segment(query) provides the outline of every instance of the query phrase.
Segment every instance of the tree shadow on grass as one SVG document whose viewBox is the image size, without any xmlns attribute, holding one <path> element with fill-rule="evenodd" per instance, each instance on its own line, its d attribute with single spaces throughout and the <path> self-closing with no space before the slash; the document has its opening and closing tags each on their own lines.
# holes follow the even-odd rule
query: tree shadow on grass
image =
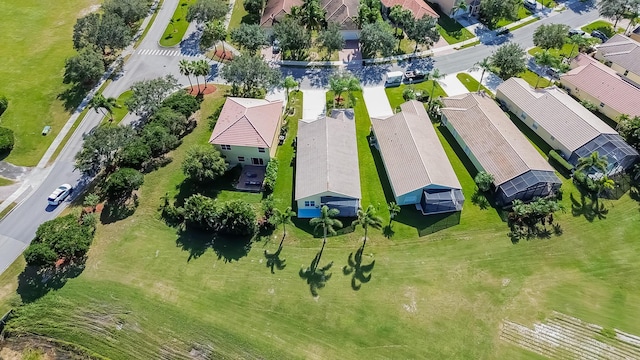
<svg viewBox="0 0 640 360">
<path fill-rule="evenodd" d="M 72 111 L 78 107 L 82 102 L 88 92 L 87 88 L 80 85 L 81 84 L 76 84 L 64 90 L 57 95 L 57 99 L 62 101 L 64 107 L 66 111 Z"/>
<path fill-rule="evenodd" d="M 281 252 L 283 248 L 282 243 L 278 248 L 276 252 L 270 253 L 266 250 L 264 250 L 264 256 L 266 260 L 266 267 L 269 268 L 272 274 L 275 274 L 275 269 L 280 270 L 284 270 L 286 266 L 286 259 L 280 257 Z"/>
<path fill-rule="evenodd" d="M 319 267 L 319 262 L 322 254 L 322 250 L 316 254 L 309 267 L 305 268 L 301 268 L 299 272 L 299 276 L 306 281 L 309 286 L 310 292 L 312 296 L 316 297 L 319 295 L 317 290 L 324 288 L 326 284 L 330 279 L 333 274 L 328 272 L 331 268 L 333 264 L 333 261 L 329 263 L 323 267 Z"/>
<path fill-rule="evenodd" d="M 344 275 L 352 275 L 351 286 L 354 291 L 359 291 L 363 283 L 368 283 L 371 279 L 372 275 L 371 272 L 375 264 L 375 260 L 368 264 L 362 265 L 364 246 L 363 244 L 355 253 L 350 253 L 348 259 L 348 264 L 344 266 L 342 270 Z"/>
<path fill-rule="evenodd" d="M 215 199 L 221 191 L 225 190 L 228 191 L 239 191 L 233 186 L 237 182 L 242 172 L 242 168 L 238 166 L 229 170 L 221 177 L 217 179 L 212 183 L 204 184 L 200 184 L 191 180 L 188 178 L 186 179 L 176 186 L 178 193 L 174 198 L 174 202 L 175 206 L 182 206 L 187 198 L 195 194 L 200 194 Z"/>
<path fill-rule="evenodd" d="M 82 257 L 65 263 L 57 267 L 48 267 L 26 266 L 22 273 L 18 276 L 18 286 L 16 291 L 20 296 L 23 303 L 30 303 L 42 297 L 52 290 L 57 290 L 63 287 L 69 279 L 78 277 L 83 272 L 85 265 L 86 257 Z"/>
<path fill-rule="evenodd" d="M 388 224 L 390 225 L 386 225 L 383 229 L 383 234 L 386 238 L 390 239 L 395 235 L 395 231 L 393 229 L 392 224 Z"/>
<path fill-rule="evenodd" d="M 596 219 L 602 220 L 607 218 L 608 210 L 603 203 L 600 202 L 596 196 L 596 199 L 587 197 L 585 193 L 580 192 L 580 198 L 577 200 L 573 193 L 570 194 L 571 206 L 571 212 L 574 217 L 584 216 L 587 221 L 592 222 Z"/>
<path fill-rule="evenodd" d="M 200 257 L 211 247 L 219 260 L 224 260 L 225 263 L 236 261 L 246 256 L 249 252 L 252 245 L 251 238 L 245 237 L 225 237 L 209 232 L 193 229 L 183 229 L 179 231 L 179 235 L 176 241 L 176 246 L 189 253 L 187 262 Z"/>
<path fill-rule="evenodd" d="M 100 214 L 100 220 L 102 224 L 109 224 L 125 219 L 130 216 L 134 214 L 139 204 L 138 196 L 134 193 L 131 197 L 124 199 L 120 199 L 110 200 L 106 202 L 103 210 Z"/>
</svg>

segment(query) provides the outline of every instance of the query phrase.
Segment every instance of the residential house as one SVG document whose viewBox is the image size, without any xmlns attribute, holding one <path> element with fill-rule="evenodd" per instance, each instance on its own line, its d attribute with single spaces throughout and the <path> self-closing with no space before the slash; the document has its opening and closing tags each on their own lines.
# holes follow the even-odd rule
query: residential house
<svg viewBox="0 0 640 360">
<path fill-rule="evenodd" d="M 320 5 L 326 13 L 325 18 L 327 23 L 336 23 L 340 25 L 341 33 L 345 40 L 358 40 L 360 32 L 356 21 L 358 14 L 359 0 L 320 0 Z"/>
<path fill-rule="evenodd" d="M 395 6 L 400 6 L 405 9 L 410 10 L 412 14 L 415 19 L 420 19 L 426 15 L 434 18 L 438 18 L 439 16 L 436 11 L 431 8 L 424 0 L 382 0 L 381 2 L 384 9 L 387 13 L 392 8 Z"/>
<path fill-rule="evenodd" d="M 496 98 L 500 101 L 525 124 L 530 128 L 554 149 L 560 152 L 569 163 L 576 166 L 580 158 L 589 156 L 597 151 L 599 155 L 605 155 L 609 163 L 607 171 L 609 175 L 630 168 L 638 157 L 637 151 L 627 144 L 615 130 L 609 126 L 563 91 L 555 87 L 551 87 L 543 89 L 533 89 L 525 80 L 518 78 L 511 78 L 497 87 Z"/>
<path fill-rule="evenodd" d="M 464 201 L 461 186 L 433 127 L 429 117 L 422 103 L 414 100 L 400 105 L 401 111 L 392 116 L 383 119 L 371 118 L 372 126 L 378 148 L 394 195 L 395 201 L 398 205 L 413 205 L 425 215 L 461 211 Z"/>
<path fill-rule="evenodd" d="M 640 87 L 640 42 L 637 41 L 620 34 L 616 34 L 606 42 L 598 46 L 595 54 L 595 58 L 603 62 L 614 70 L 625 79 L 637 87 Z"/>
<path fill-rule="evenodd" d="M 263 11 L 260 21 L 260 26 L 264 28 L 267 32 L 271 32 L 274 24 L 282 20 L 286 16 L 291 14 L 291 8 L 294 6 L 302 6 L 303 2 L 302 0 L 268 0 Z"/>
<path fill-rule="evenodd" d="M 430 0 L 429 2 L 434 5 L 437 5 L 441 10 L 441 11 L 449 16 L 455 16 L 454 11 L 457 7 L 456 5 L 460 0 Z M 470 15 L 477 15 L 479 11 L 480 5 L 480 0 L 461 0 L 467 3 L 467 9 L 466 13 Z"/>
<path fill-rule="evenodd" d="M 629 35 L 631 39 L 636 40 L 634 41 L 640 42 L 640 26 L 638 26 L 632 31 L 631 31 L 630 35 Z"/>
<path fill-rule="evenodd" d="M 508 205 L 514 200 L 530 201 L 538 197 L 544 197 L 554 193 L 560 188 L 561 182 L 552 168 L 530 143 L 500 108 L 493 99 L 482 93 L 473 93 L 443 98 L 442 121 L 478 171 L 485 171 L 493 176 L 497 203 L 501 205 Z"/>
<path fill-rule="evenodd" d="M 621 114 L 625 114 L 629 116 L 640 116 L 640 89 L 623 80 L 614 70 L 594 59 L 584 54 L 580 54 L 571 61 L 571 70 L 559 78 L 562 85 L 570 94 L 579 99 L 588 101 L 594 104 L 598 107 L 598 111 L 612 119 L 618 119 Z"/>
<path fill-rule="evenodd" d="M 316 120 L 303 120 L 299 122 L 296 145 L 295 198 L 298 218 L 311 218 L 319 216 L 321 206 L 325 205 L 333 209 L 339 209 L 339 217 L 355 217 L 360 204 L 361 193 L 354 111 L 350 109 L 334 110 L 329 115 Z"/>
<path fill-rule="evenodd" d="M 275 157 L 277 147 L 283 104 L 283 100 L 271 101 L 260 99 L 227 97 L 209 141 L 219 150 L 231 167 L 239 164 L 265 166 L 271 158 Z"/>
</svg>

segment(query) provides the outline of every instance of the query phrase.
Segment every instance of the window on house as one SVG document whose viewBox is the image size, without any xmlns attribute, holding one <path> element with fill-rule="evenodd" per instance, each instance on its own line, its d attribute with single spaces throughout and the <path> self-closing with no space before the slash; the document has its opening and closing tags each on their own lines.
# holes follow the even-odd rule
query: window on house
<svg viewBox="0 0 640 360">
<path fill-rule="evenodd" d="M 265 148 L 263 148 L 259 147 L 258 150 L 258 152 L 263 153 L 265 152 Z"/>
<path fill-rule="evenodd" d="M 230 145 L 221 145 L 221 149 L 224 150 L 231 150 L 231 149 Z"/>
<path fill-rule="evenodd" d="M 305 201 L 304 204 L 305 207 L 315 207 L 315 201 Z"/>
<path fill-rule="evenodd" d="M 241 156 L 238 156 L 238 160 L 239 162 L 243 162 L 245 161 L 245 157 Z"/>
<path fill-rule="evenodd" d="M 532 127 L 534 130 L 538 129 L 538 124 L 535 122 L 532 123 Z"/>
<path fill-rule="evenodd" d="M 555 141 L 555 139 L 552 135 L 550 139 L 551 141 Z"/>
<path fill-rule="evenodd" d="M 627 76 L 629 72 L 629 70 L 625 70 L 624 75 L 625 76 Z"/>
<path fill-rule="evenodd" d="M 599 106 L 603 108 L 605 105 L 605 104 L 601 102 Z"/>
<path fill-rule="evenodd" d="M 522 112 L 521 115 L 521 117 L 523 120 L 527 118 L 527 114 L 524 112 Z"/>
</svg>

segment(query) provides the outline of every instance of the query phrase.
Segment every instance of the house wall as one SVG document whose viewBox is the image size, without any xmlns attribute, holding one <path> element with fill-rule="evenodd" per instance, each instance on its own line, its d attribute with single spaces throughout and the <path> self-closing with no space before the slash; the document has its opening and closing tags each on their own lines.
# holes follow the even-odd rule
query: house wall
<svg viewBox="0 0 640 360">
<path fill-rule="evenodd" d="M 277 130 L 275 133 L 274 137 L 271 142 L 271 146 L 269 149 L 269 153 L 271 158 L 275 158 L 276 157 L 276 153 L 278 146 L 278 139 L 280 134 L 280 130 L 282 125 L 282 114 L 279 116 Z M 285 106 L 286 108 L 286 104 L 283 100 L 283 107 L 282 111 L 284 112 Z"/>
<path fill-rule="evenodd" d="M 263 166 L 266 166 L 270 159 L 272 158 L 270 152 L 274 151 L 272 146 L 272 149 L 266 148 L 264 153 L 259 152 L 257 147 L 231 146 L 231 150 L 223 150 L 219 144 L 215 144 L 216 149 L 218 149 L 225 158 L 225 159 L 230 165 L 232 167 L 238 164 L 245 165 L 257 165 L 252 163 L 252 158 L 258 158 L 263 160 Z M 244 157 L 244 161 L 239 161 L 238 157 Z"/>
<path fill-rule="evenodd" d="M 560 150 L 567 160 L 571 156 L 572 152 L 551 135 L 548 131 L 541 126 L 532 118 L 525 113 L 525 112 L 509 99 L 499 90 L 496 94 L 496 98 L 505 104 L 508 109 L 513 113 L 525 124 L 538 135 L 555 150 Z M 533 126 L 535 122 L 536 126 Z"/>
<path fill-rule="evenodd" d="M 596 98 L 585 92 L 579 89 L 573 85 L 569 83 L 561 77 L 560 83 L 567 91 L 570 94 L 582 101 L 586 100 L 596 105 L 598 109 L 598 111 L 611 119 L 616 119 L 622 114 L 605 103 L 604 106 L 600 106 L 601 102 Z"/>
<path fill-rule="evenodd" d="M 328 191 L 321 193 L 311 196 L 310 196 L 297 200 L 297 208 L 299 212 L 302 209 L 316 209 L 321 207 L 321 198 L 327 196 L 341 197 L 343 198 L 354 199 L 354 198 L 333 192 Z M 315 206 L 305 206 L 305 201 L 313 201 Z"/>
<path fill-rule="evenodd" d="M 461 148 L 468 157 L 475 167 L 478 172 L 484 171 L 484 169 L 478 160 L 468 147 L 464 141 L 459 135 L 453 126 L 447 121 L 446 116 L 442 113 L 441 121 L 449 131 L 455 139 Z"/>
</svg>

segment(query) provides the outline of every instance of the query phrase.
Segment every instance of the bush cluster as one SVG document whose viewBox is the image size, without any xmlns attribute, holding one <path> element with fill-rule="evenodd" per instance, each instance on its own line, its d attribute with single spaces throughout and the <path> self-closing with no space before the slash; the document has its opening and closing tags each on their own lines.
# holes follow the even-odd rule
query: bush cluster
<svg viewBox="0 0 640 360">
<path fill-rule="evenodd" d="M 228 235 L 237 236 L 250 236 L 255 234 L 257 226 L 257 218 L 256 213 L 252 206 L 248 203 L 240 200 L 236 200 L 220 203 L 213 199 L 202 195 L 196 194 L 186 199 L 182 210 L 178 210 L 184 217 L 184 221 L 187 226 L 195 227 L 207 231 L 213 231 Z"/>
<path fill-rule="evenodd" d="M 266 192 L 272 192 L 275 188 L 277 178 L 278 170 L 278 163 L 276 159 L 271 159 L 267 165 L 265 172 L 264 184 L 264 188 Z"/>
<path fill-rule="evenodd" d="M 8 101 L 7 97 L 3 95 L 0 95 L 0 116 L 5 112 L 8 107 L 9 102 Z"/>
<path fill-rule="evenodd" d="M 4 127 L 0 127 L 0 154 L 4 154 L 9 152 L 13 149 L 14 143 L 14 134 L 12 130 Z"/>
<path fill-rule="evenodd" d="M 567 178 L 574 170 L 574 166 L 567 162 L 559 153 L 554 150 L 550 150 L 548 156 L 549 154 L 549 160 L 552 165 L 560 172 Z"/>
</svg>

